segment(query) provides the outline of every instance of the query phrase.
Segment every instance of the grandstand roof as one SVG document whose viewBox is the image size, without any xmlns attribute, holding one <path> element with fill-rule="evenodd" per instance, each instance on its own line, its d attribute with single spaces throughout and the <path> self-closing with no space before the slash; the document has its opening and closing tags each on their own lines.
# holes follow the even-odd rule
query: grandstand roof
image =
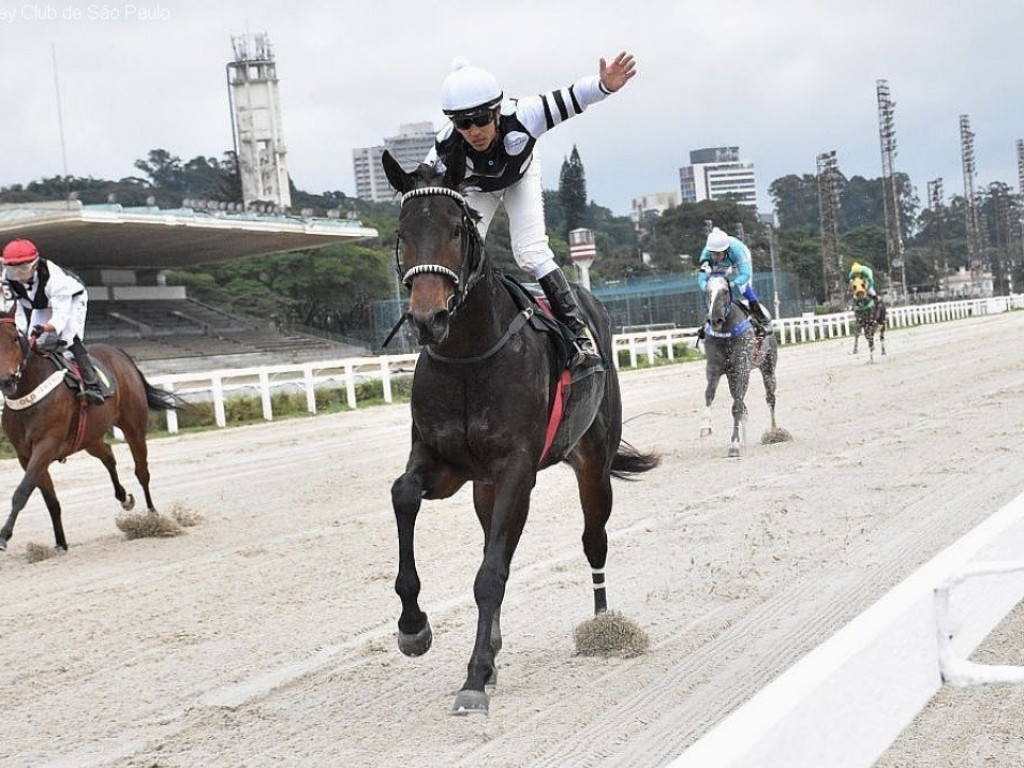
<svg viewBox="0 0 1024 768">
<path fill-rule="evenodd" d="M 21 236 L 33 240 L 43 254 L 71 267 L 142 269 L 170 269 L 278 252 L 308 249 L 378 236 L 377 230 L 352 220 L 198 211 L 189 208 L 123 207 L 117 204 L 83 205 L 79 200 L 53 203 L 0 204 L 0 239 L 3 243 Z"/>
</svg>

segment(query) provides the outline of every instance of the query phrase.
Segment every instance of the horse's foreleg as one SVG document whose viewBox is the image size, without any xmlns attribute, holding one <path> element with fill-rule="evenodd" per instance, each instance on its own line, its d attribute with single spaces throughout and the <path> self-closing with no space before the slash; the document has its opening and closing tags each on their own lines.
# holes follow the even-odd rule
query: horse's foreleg
<svg viewBox="0 0 1024 768">
<path fill-rule="evenodd" d="M 708 372 L 707 379 L 707 384 L 705 394 L 705 408 L 703 414 L 700 431 L 700 435 L 702 438 L 710 436 L 712 432 L 711 406 L 714 400 L 721 374 L 713 375 Z"/>
<path fill-rule="evenodd" d="M 55 549 L 66 552 L 68 547 L 62 523 L 62 510 L 53 485 L 52 479 L 47 469 L 40 476 L 38 487 L 47 507 L 50 517 L 55 539 Z"/>
<path fill-rule="evenodd" d="M 491 531 L 491 522 L 495 498 L 494 485 L 477 482 L 473 484 L 473 494 L 474 508 L 484 534 L 484 552 L 486 553 Z M 494 615 L 491 628 L 491 646 L 495 659 L 502 647 L 502 639 L 500 623 L 500 606 Z M 495 687 L 497 682 L 497 670 L 496 663 L 491 675 L 485 685 L 489 688 Z"/>
<path fill-rule="evenodd" d="M 15 490 L 12 499 L 11 510 L 8 518 L 0 530 L 0 551 L 7 550 L 7 542 L 11 539 L 16 521 L 19 514 L 26 504 L 32 493 L 39 484 L 39 479 L 52 459 L 48 458 L 44 461 L 38 453 L 32 459 L 19 455 L 19 461 L 25 473 Z"/>
<path fill-rule="evenodd" d="M 861 328 L 857 327 L 854 332 L 854 339 L 853 348 L 851 354 L 858 355 L 858 344 L 860 336 L 860 329 Z"/>
<path fill-rule="evenodd" d="M 431 646 L 432 634 L 427 616 L 418 606 L 418 597 L 421 587 L 415 563 L 414 550 L 414 533 L 416 520 L 424 492 L 423 477 L 415 470 L 409 470 L 397 479 L 392 486 L 392 501 L 397 524 L 399 544 L 399 565 L 395 588 L 403 606 L 398 623 L 398 644 L 402 653 L 408 656 L 418 656 L 427 652 Z"/>
<path fill-rule="evenodd" d="M 529 507 L 529 497 L 536 480 L 535 471 L 529 462 L 523 461 L 522 466 L 501 474 L 502 480 L 494 486 L 494 501 L 483 559 L 474 582 L 474 595 L 478 609 L 478 619 L 476 640 L 467 668 L 467 677 L 455 700 L 452 712 L 458 715 L 478 713 L 487 714 L 490 699 L 483 688 L 495 675 L 495 653 L 491 636 L 496 618 L 500 613 L 512 558 L 525 525 Z"/>
<path fill-rule="evenodd" d="M 746 443 L 746 433 L 747 411 L 745 404 L 745 397 L 749 381 L 749 369 L 731 372 L 728 376 L 729 387 L 733 402 L 732 407 L 733 429 L 728 456 L 737 458 L 740 454 L 740 447 Z"/>
</svg>

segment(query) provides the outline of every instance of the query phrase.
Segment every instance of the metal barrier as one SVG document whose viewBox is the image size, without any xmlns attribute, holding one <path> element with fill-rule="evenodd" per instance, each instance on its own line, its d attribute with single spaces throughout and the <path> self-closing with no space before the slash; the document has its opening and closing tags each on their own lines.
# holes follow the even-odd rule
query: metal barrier
<svg viewBox="0 0 1024 768">
<path fill-rule="evenodd" d="M 315 390 L 325 386 L 346 388 L 348 406 L 354 410 L 358 405 L 356 387 L 361 381 L 380 380 L 385 403 L 393 403 L 392 380 L 396 375 L 408 375 L 414 369 L 419 352 L 399 355 L 350 358 L 312 363 L 214 370 L 209 372 L 155 375 L 149 378 L 151 383 L 185 397 L 213 401 L 217 427 L 226 427 L 225 399 L 230 395 L 257 394 L 261 397 L 264 420 L 273 420 L 271 392 L 289 389 L 304 392 L 309 413 L 317 413 Z M 897 328 L 948 321 L 1024 308 L 1024 295 L 1016 294 L 1008 297 L 963 300 L 933 304 L 888 307 L 888 327 Z M 694 344 L 698 328 L 660 329 L 614 335 L 613 340 L 614 362 L 617 368 L 624 367 L 619 358 L 620 351 L 628 352 L 626 367 L 637 368 L 644 357 L 650 366 L 661 360 L 674 361 L 677 344 Z M 772 321 L 780 344 L 795 344 L 851 335 L 854 324 L 852 311 L 824 315 L 807 314 L 796 318 L 779 318 Z M 177 414 L 167 412 L 167 429 L 173 433 L 178 431 Z"/>
</svg>

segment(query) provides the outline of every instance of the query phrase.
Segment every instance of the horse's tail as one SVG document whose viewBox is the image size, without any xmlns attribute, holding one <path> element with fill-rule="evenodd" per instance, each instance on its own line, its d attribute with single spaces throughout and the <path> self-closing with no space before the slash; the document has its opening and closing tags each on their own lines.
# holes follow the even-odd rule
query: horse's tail
<svg viewBox="0 0 1024 768">
<path fill-rule="evenodd" d="M 159 388 L 149 383 L 143 375 L 142 380 L 146 396 L 147 405 L 149 410 L 161 412 L 178 410 L 184 406 L 186 402 L 178 396 L 171 392 Z"/>
<path fill-rule="evenodd" d="M 625 480 L 634 480 L 636 475 L 653 469 L 660 464 L 661 456 L 655 453 L 642 453 L 623 439 L 613 460 L 611 467 L 611 476 Z"/>
<path fill-rule="evenodd" d="M 147 404 L 149 410 L 159 412 L 176 411 L 188 406 L 187 402 L 179 396 L 171 392 L 159 388 L 151 384 L 145 377 L 132 357 L 122 351 L 135 369 L 143 385 Z"/>
</svg>

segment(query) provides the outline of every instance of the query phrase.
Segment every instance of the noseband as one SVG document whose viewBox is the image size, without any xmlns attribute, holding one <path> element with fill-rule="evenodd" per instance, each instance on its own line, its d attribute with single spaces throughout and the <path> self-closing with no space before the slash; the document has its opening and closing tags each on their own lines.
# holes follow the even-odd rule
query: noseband
<svg viewBox="0 0 1024 768">
<path fill-rule="evenodd" d="M 482 274 L 484 265 L 482 255 L 482 242 L 468 204 L 464 196 L 457 191 L 446 187 L 436 186 L 427 186 L 411 190 L 403 195 L 401 202 L 402 208 L 410 199 L 429 196 L 446 196 L 455 200 L 460 206 L 462 224 L 467 234 L 462 240 L 462 247 L 460 258 L 459 272 L 439 264 L 428 263 L 414 266 L 403 273 L 400 252 L 401 245 L 400 240 L 396 238 L 395 251 L 396 270 L 403 284 L 410 289 L 414 278 L 422 274 L 438 274 L 450 280 L 456 288 L 449 302 L 448 312 L 453 316 L 466 299 L 470 290 Z"/>
</svg>

